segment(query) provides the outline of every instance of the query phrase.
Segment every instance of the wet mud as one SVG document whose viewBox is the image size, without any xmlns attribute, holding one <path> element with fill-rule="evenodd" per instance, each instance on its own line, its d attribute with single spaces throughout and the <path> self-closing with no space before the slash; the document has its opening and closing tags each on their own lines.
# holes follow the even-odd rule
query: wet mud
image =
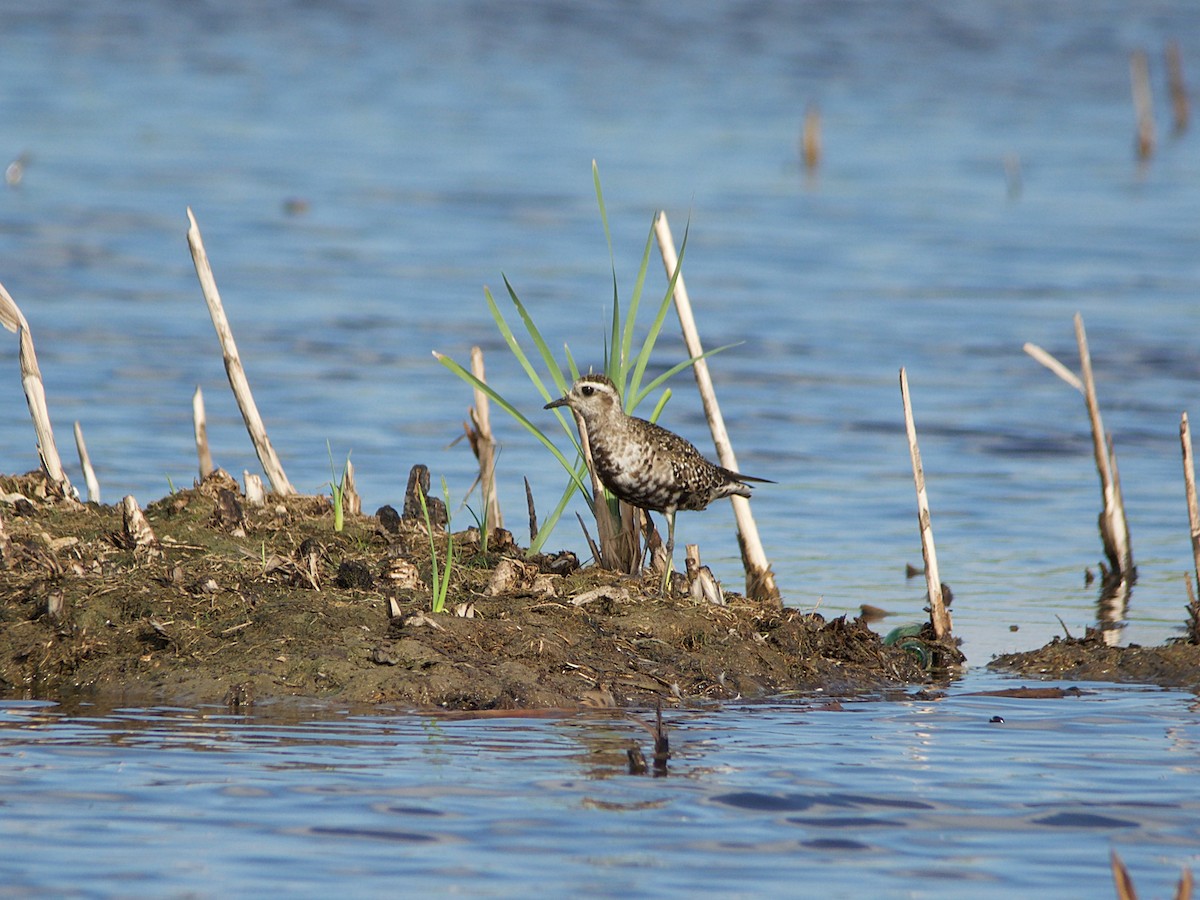
<svg viewBox="0 0 1200 900">
<path fill-rule="evenodd" d="M 661 596 L 658 577 L 631 578 L 579 564 L 571 551 L 529 557 L 505 531 L 493 533 L 485 545 L 476 529 L 453 534 L 454 562 L 444 612 L 432 613 L 432 556 L 443 570 L 448 536 L 434 525 L 435 556 L 423 518 L 387 507 L 370 516 L 346 516 L 344 530 L 336 533 L 329 497 L 269 497 L 260 508 L 248 504 L 235 481 L 220 471 L 193 488 L 173 493 L 143 510 L 150 534 L 122 508 L 55 499 L 39 474 L 1 478 L 0 693 L 10 697 L 53 697 L 86 692 L 141 702 L 220 703 L 233 708 L 290 697 L 469 710 L 652 706 L 760 698 L 793 692 L 843 696 L 929 682 L 962 659 L 953 645 L 889 646 L 863 622 L 754 602 L 729 592 L 725 607 L 692 599 L 680 574 L 670 596 Z"/>
</svg>

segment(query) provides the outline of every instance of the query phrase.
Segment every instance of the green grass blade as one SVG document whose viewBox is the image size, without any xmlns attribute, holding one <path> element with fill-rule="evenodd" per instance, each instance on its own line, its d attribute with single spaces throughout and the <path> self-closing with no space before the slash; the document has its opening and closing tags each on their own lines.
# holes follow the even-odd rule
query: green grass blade
<svg viewBox="0 0 1200 900">
<path fill-rule="evenodd" d="M 549 449 L 565 470 L 570 473 L 580 489 L 587 496 L 588 488 L 579 477 L 575 475 L 575 465 L 568 460 L 546 434 L 489 385 L 475 377 L 472 373 L 447 356 L 434 351 L 435 357 L 447 368 L 468 383 L 482 391 L 494 402 L 524 427 Z M 573 433 L 560 415 L 559 420 L 569 435 Z"/>
<path fill-rule="evenodd" d="M 610 257 L 610 264 L 612 275 L 613 297 L 613 308 L 611 326 L 611 337 L 606 339 L 604 358 L 604 372 L 617 383 L 619 388 L 623 386 L 618 378 L 622 373 L 625 365 L 621 341 L 621 320 L 618 285 L 612 238 L 597 164 L 594 159 L 592 165 L 594 183 L 600 215 Z"/>
<path fill-rule="evenodd" d="M 676 285 L 681 271 L 688 238 L 689 220 L 679 252 L 677 264 L 669 282 L 668 287 L 651 327 L 644 340 L 635 365 L 629 392 L 636 397 L 641 393 L 641 381 L 653 349 L 672 301 Z"/>
<path fill-rule="evenodd" d="M 569 370 L 571 374 L 572 383 L 580 377 L 580 371 L 568 345 L 564 343 L 564 351 L 567 361 Z"/>
<path fill-rule="evenodd" d="M 554 357 L 536 325 L 506 276 L 502 276 L 510 298 L 517 310 L 530 336 L 538 350 L 546 367 L 561 395 L 566 392 L 568 387 L 562 374 L 560 366 Z M 556 398 L 543 391 L 543 395 L 547 400 Z"/>
<path fill-rule="evenodd" d="M 539 375 L 518 342 L 513 332 L 504 317 L 489 288 L 485 286 L 484 291 L 489 309 L 506 344 L 531 381 L 548 400 L 550 395 L 544 386 Z"/>
<path fill-rule="evenodd" d="M 672 392 L 669 388 L 665 390 L 656 404 L 649 418 L 651 422 L 656 422 L 666 404 L 672 396 Z"/>
<path fill-rule="evenodd" d="M 551 515 L 542 523 L 528 550 L 530 555 L 540 552 L 545 543 L 561 518 L 576 489 L 576 482 L 571 480 Z M 577 472 L 581 480 L 586 471 L 586 467 L 581 463 Z M 590 494 L 584 493 L 585 498 L 590 498 Z"/>
<path fill-rule="evenodd" d="M 705 352 L 699 356 L 686 359 L 668 369 L 648 383 L 634 398 L 634 406 L 638 405 L 650 394 L 666 381 L 683 370 L 692 366 L 699 360 L 707 358 L 734 347 L 738 346 L 743 342 L 734 342 Z"/>
<path fill-rule="evenodd" d="M 625 321 L 621 358 L 624 365 L 628 368 L 628 362 L 631 358 L 633 338 L 637 315 L 649 266 L 650 257 L 654 239 L 653 221 L 645 244 L 643 255 L 636 279 Z M 628 372 L 622 370 L 622 390 L 629 386 L 624 382 Z"/>
</svg>

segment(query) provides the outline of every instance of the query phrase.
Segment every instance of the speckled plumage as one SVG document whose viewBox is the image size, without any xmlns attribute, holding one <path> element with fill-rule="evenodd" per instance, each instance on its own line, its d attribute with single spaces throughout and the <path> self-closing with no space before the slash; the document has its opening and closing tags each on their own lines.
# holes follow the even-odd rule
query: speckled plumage
<svg viewBox="0 0 1200 900">
<path fill-rule="evenodd" d="M 546 409 L 568 406 L 584 420 L 597 475 L 606 488 L 623 501 L 643 509 L 664 513 L 668 523 L 668 558 L 673 550 L 674 517 L 677 510 L 703 510 L 714 500 L 735 495 L 750 498 L 751 486 L 746 482 L 764 482 L 768 480 L 743 475 L 710 462 L 688 441 L 654 423 L 625 414 L 615 385 L 604 375 L 585 375 L 576 380 L 567 395 L 546 405 Z"/>
</svg>

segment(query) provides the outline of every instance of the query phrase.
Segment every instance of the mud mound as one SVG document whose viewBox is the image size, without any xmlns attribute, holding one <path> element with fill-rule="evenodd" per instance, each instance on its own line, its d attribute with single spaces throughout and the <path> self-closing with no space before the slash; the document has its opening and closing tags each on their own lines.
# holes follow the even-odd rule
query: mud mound
<svg viewBox="0 0 1200 900">
<path fill-rule="evenodd" d="M 642 705 L 817 690 L 847 693 L 928 680 L 918 657 L 884 643 L 863 623 L 759 605 L 730 593 L 727 607 L 695 602 L 685 595 L 658 597 L 657 583 L 578 566 L 571 552 L 529 557 L 500 531 L 484 547 L 475 529 L 454 534 L 455 560 L 445 614 L 431 614 L 429 535 L 421 522 L 384 507 L 377 516 L 347 516 L 344 531 L 335 534 L 328 497 L 269 497 L 264 507 L 250 507 L 230 477 L 218 472 L 193 489 L 173 493 L 144 510 L 154 541 L 128 524 L 121 508 L 54 499 L 38 474 L 0 479 L 5 530 L 0 588 L 0 690 L 10 696 L 49 696 L 83 689 L 159 701 L 242 704 L 273 697 L 296 696 L 467 709 Z M 447 535 L 437 531 L 438 556 L 443 558 Z"/>
<path fill-rule="evenodd" d="M 1084 638 L 1056 638 L 1043 647 L 1030 651 L 999 656 L 988 667 L 1014 671 L 1024 675 L 1049 679 L 1143 683 L 1171 687 L 1200 688 L 1200 646 L 1182 641 L 1151 647 L 1133 645 L 1118 647 L 1106 644 L 1097 630 L 1090 629 Z"/>
</svg>

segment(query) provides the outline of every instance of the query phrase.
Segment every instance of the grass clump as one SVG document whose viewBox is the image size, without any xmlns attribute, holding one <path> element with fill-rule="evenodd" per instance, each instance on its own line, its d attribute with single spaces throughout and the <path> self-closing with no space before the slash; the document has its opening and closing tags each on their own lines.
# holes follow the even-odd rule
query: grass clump
<svg viewBox="0 0 1200 900">
<path fill-rule="evenodd" d="M 588 485 L 588 464 L 578 432 L 584 427 L 558 408 L 554 415 L 575 452 L 569 455 L 561 451 L 547 432 L 522 414 L 515 403 L 504 397 L 457 362 L 435 351 L 434 355 L 444 366 L 485 394 L 529 432 L 549 451 L 568 475 L 568 481 L 558 502 L 531 540 L 530 555 L 539 552 L 577 490 L 590 500 L 600 539 L 600 565 L 634 573 L 640 564 L 639 516 L 626 509 L 593 478 Z M 626 412 L 631 414 L 672 376 L 695 363 L 696 357 L 683 360 L 653 378 L 647 378 L 648 365 L 673 297 L 687 243 L 686 230 L 677 265 L 640 343 L 636 342 L 637 322 L 655 236 L 652 222 L 628 304 L 623 307 L 620 298 L 610 230 L 597 165 L 593 162 L 593 179 L 612 269 L 612 323 L 603 345 L 604 372 L 619 389 Z M 564 362 L 559 362 L 509 280 L 504 276 L 505 289 L 540 362 L 540 368 L 522 346 L 491 291 L 484 287 L 488 308 L 504 341 L 544 403 L 562 397 L 581 373 L 569 346 L 563 345 Z M 655 421 L 672 394 L 668 387 L 660 393 L 648 418 Z M 722 347 L 706 352 L 705 357 L 728 348 Z"/>
</svg>

